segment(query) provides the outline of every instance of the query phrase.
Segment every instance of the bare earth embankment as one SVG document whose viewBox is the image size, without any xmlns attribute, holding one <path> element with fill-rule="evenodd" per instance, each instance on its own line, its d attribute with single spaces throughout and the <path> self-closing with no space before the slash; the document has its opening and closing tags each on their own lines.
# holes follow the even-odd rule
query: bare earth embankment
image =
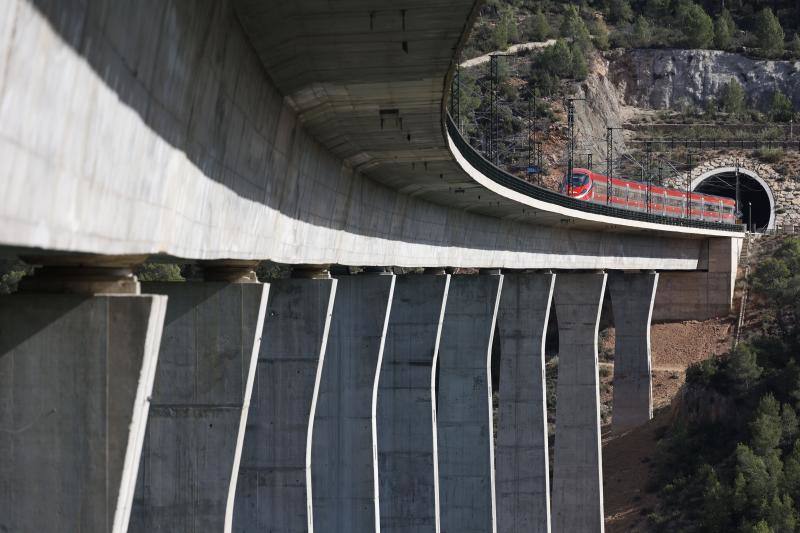
<svg viewBox="0 0 800 533">
<path fill-rule="evenodd" d="M 653 376 L 653 395 L 655 418 L 649 424 L 620 435 L 610 434 L 608 425 L 603 432 L 603 460 L 606 531 L 611 533 L 647 532 L 647 516 L 655 507 L 655 495 L 647 492 L 650 467 L 658 438 L 664 431 L 670 419 L 670 405 L 684 383 L 686 368 L 694 362 L 721 355 L 727 351 L 730 345 L 731 320 L 727 319 L 716 319 L 702 322 L 693 321 L 670 324 L 654 324 L 651 329 Z M 614 334 L 611 328 L 605 338 L 606 348 L 613 348 Z M 602 380 L 607 383 L 612 378 L 608 376 Z"/>
</svg>

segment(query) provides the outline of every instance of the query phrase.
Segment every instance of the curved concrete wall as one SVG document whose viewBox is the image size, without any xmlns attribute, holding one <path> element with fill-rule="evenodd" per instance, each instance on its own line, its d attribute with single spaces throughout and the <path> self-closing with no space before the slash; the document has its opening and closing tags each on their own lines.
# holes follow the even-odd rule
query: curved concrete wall
<svg viewBox="0 0 800 533">
<path fill-rule="evenodd" d="M 0 199 L 0 245 L 108 254 L 167 254 L 189 259 L 268 259 L 288 263 L 427 266 L 696 269 L 699 265 L 700 241 L 543 228 L 424 202 L 357 175 L 307 134 L 297 116 L 272 84 L 240 28 L 229 1 L 110 3 L 99 0 L 77 3 L 13 0 L 0 14 L 0 170 L 4 193 Z"/>
</svg>

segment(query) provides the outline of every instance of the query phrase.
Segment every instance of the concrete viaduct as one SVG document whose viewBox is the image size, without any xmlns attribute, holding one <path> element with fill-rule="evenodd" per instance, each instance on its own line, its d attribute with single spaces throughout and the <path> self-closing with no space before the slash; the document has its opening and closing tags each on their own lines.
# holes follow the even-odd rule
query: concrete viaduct
<svg viewBox="0 0 800 533">
<path fill-rule="evenodd" d="M 650 319 L 701 318 L 729 312 L 742 232 L 734 228 L 585 205 L 513 179 L 471 151 L 448 120 L 445 103 L 455 60 L 480 6 L 475 0 L 221 0 L 116 2 L 108 0 L 9 0 L 0 13 L 0 251 L 39 266 L 17 291 L 0 299 L 0 532 L 151 532 L 594 532 L 604 530 L 596 339 L 600 307 L 609 293 L 617 330 L 614 425 L 624 429 L 651 418 L 649 336 Z M 557 315 L 560 363 L 553 480 L 550 484 L 543 370 L 544 336 L 551 313 Z M 134 266 L 152 257 L 199 264 L 205 277 L 198 282 L 141 283 L 131 274 Z M 292 265 L 293 277 L 267 285 L 257 282 L 251 270 L 262 259 Z M 500 353 L 498 407 L 493 408 L 491 355 L 495 344 Z M 350 275 L 335 266 L 363 266 L 363 274 Z M 451 275 L 453 266 L 475 269 L 476 275 Z"/>
</svg>

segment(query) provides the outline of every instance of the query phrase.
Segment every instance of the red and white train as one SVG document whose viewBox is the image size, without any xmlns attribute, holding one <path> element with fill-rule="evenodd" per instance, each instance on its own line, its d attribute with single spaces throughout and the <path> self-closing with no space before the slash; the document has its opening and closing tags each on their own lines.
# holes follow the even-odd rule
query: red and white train
<svg viewBox="0 0 800 533">
<path fill-rule="evenodd" d="M 561 186 L 561 192 L 580 200 L 644 212 L 648 212 L 646 203 L 647 187 L 644 183 L 615 178 L 611 179 L 611 200 L 607 202 L 607 189 L 609 181 L 607 176 L 581 168 L 574 168 L 569 185 L 565 179 Z M 735 224 L 736 201 L 730 198 L 692 192 L 688 195 L 691 204 L 688 211 L 690 219 Z M 685 217 L 687 213 L 687 195 L 685 191 L 650 185 L 650 213 L 678 217 Z"/>
</svg>

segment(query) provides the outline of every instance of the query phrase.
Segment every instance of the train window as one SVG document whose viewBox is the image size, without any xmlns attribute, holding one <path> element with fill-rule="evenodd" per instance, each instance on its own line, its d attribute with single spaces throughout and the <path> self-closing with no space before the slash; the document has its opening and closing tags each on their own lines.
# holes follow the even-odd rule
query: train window
<svg viewBox="0 0 800 533">
<path fill-rule="evenodd" d="M 582 186 L 588 184 L 589 180 L 589 176 L 585 174 L 574 173 L 571 179 L 571 186 Z"/>
</svg>

